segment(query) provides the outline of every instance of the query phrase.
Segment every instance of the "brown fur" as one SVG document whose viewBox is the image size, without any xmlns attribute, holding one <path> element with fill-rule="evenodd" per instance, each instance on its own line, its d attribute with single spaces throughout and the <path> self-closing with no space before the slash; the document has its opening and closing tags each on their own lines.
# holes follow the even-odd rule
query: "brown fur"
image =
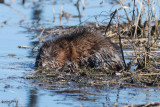
<svg viewBox="0 0 160 107">
<path fill-rule="evenodd" d="M 103 37 L 101 33 L 91 31 L 85 28 L 72 33 L 72 34 L 65 35 L 53 40 L 47 41 L 44 43 L 40 49 L 39 53 L 36 60 L 36 66 L 38 67 L 42 67 L 50 69 L 54 69 L 57 70 L 69 65 L 75 68 L 88 67 L 93 68 L 102 67 L 106 69 L 116 70 L 117 71 L 123 68 L 122 62 L 120 57 L 112 43 L 107 39 Z"/>
</svg>

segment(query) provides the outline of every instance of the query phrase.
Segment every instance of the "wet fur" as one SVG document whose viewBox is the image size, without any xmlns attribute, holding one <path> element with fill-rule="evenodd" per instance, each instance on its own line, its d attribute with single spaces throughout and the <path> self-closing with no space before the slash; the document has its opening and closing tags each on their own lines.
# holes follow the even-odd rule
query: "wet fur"
<svg viewBox="0 0 160 107">
<path fill-rule="evenodd" d="M 43 67 L 43 68 L 59 70 L 59 69 L 64 70 L 61 68 L 70 69 L 74 68 L 78 69 L 83 67 L 94 68 L 102 67 L 106 69 L 114 70 L 118 71 L 122 69 L 123 68 L 122 61 L 119 54 L 112 43 L 106 38 L 101 35 L 103 34 L 96 32 L 98 31 L 92 31 L 88 29 L 82 28 L 84 29 L 77 30 L 77 31 L 67 35 L 61 36 L 55 39 L 51 40 L 45 42 L 40 49 L 36 59 L 36 67 Z"/>
</svg>

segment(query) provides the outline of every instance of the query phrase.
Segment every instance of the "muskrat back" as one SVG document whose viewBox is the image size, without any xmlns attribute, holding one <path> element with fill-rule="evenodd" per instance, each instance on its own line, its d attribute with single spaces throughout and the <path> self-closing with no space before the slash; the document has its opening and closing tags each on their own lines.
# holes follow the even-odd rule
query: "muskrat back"
<svg viewBox="0 0 160 107">
<path fill-rule="evenodd" d="M 44 68 L 58 70 L 66 66 L 69 67 L 82 68 L 82 67 L 91 68 L 96 68 L 101 67 L 107 69 L 119 71 L 123 68 L 122 60 L 113 43 L 102 35 L 102 34 L 96 31 L 91 31 L 90 29 L 84 28 L 71 33 L 71 34 L 64 35 L 52 40 L 46 41 L 41 47 L 37 56 L 36 61 L 36 67 L 42 67 Z"/>
</svg>

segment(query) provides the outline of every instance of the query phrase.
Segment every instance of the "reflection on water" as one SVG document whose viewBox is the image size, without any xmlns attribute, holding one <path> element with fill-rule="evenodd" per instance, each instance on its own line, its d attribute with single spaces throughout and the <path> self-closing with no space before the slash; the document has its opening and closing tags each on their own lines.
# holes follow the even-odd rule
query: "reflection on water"
<svg viewBox="0 0 160 107">
<path fill-rule="evenodd" d="M 4 0 L 0 0 L 0 3 L 4 3 Z"/>
<path fill-rule="evenodd" d="M 77 0 L 77 3 L 75 5 L 77 9 L 79 18 L 79 23 L 81 23 L 81 15 L 80 8 L 79 4 L 80 0 Z"/>
<path fill-rule="evenodd" d="M 22 4 L 24 5 L 26 1 L 24 0 L 22 0 Z"/>
<path fill-rule="evenodd" d="M 33 20 L 32 24 L 35 26 L 39 26 L 39 21 L 41 20 L 42 8 L 44 7 L 41 7 L 41 2 L 40 4 L 41 1 L 38 2 L 40 3 L 35 3 L 34 7 L 32 7 L 32 12 L 30 13 L 32 13 L 31 17 L 32 15 L 32 20 Z M 34 25 L 35 24 L 37 25 Z"/>
<path fill-rule="evenodd" d="M 28 102 L 27 107 L 37 107 L 38 102 L 37 99 L 38 101 L 37 97 L 38 99 L 37 93 L 37 89 L 35 88 L 30 90 L 29 91 L 28 98 L 29 98 Z"/>
<path fill-rule="evenodd" d="M 106 18 L 109 17 L 109 11 L 118 8 L 108 4 L 107 0 L 101 4 L 102 0 L 94 0 L 96 1 L 89 0 L 85 1 L 85 10 L 82 5 L 81 0 L 56 0 L 56 2 L 52 0 L 21 0 L 13 2 L 9 5 L 13 8 L 12 9 L 3 3 L 7 4 L 10 1 L 0 0 L 0 11 L 1 15 L 0 20 L 1 27 L 0 28 L 0 75 L 0 106 L 9 106 L 10 101 L 15 101 L 15 102 L 10 105 L 16 106 L 16 101 L 18 101 L 18 106 L 31 107 L 42 107 L 65 106 L 67 107 L 74 106 L 78 107 L 83 106 L 111 106 L 116 105 L 121 106 L 131 104 L 141 104 L 160 101 L 160 89 L 156 87 L 146 88 L 120 87 L 111 87 L 107 86 L 103 87 L 99 87 L 81 86 L 80 84 L 72 83 L 54 83 L 50 84 L 42 83 L 38 81 L 34 80 L 26 80 L 19 78 L 27 73 L 34 72 L 33 65 L 34 65 L 37 47 L 39 43 L 37 34 L 32 32 L 27 31 L 26 27 L 53 27 L 60 24 L 59 16 L 61 5 L 63 5 L 63 9 L 65 12 L 69 12 L 71 16 L 67 22 L 65 18 L 66 17 L 62 17 L 62 25 L 78 25 L 83 24 L 87 21 L 101 22 L 109 20 Z M 19 20 L 21 20 L 21 14 L 14 10 L 19 10 L 19 12 L 24 13 L 26 17 L 23 22 L 19 23 Z M 32 49 L 19 49 L 18 45 L 36 47 Z M 52 10 L 54 7 L 55 13 L 55 21 L 53 24 L 53 14 Z M 14 56 L 7 56 L 10 54 L 14 54 Z M 124 14 L 124 12 L 120 12 L 119 14 Z M 6 24 L 2 23 L 6 20 Z M 98 16 L 101 12 L 101 17 Z M 103 10 L 107 11 L 102 13 Z"/>
</svg>

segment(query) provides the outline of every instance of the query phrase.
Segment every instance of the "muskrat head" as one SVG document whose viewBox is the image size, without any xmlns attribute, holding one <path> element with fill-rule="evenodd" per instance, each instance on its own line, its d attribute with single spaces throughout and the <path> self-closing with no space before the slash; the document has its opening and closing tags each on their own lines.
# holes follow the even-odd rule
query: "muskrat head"
<svg viewBox="0 0 160 107">
<path fill-rule="evenodd" d="M 53 42 L 55 41 L 48 41 L 44 43 L 40 49 L 38 54 L 36 60 L 35 66 L 38 67 L 40 67 L 48 69 L 57 69 L 65 64 L 66 58 L 66 54 L 67 54 L 63 48 L 64 47 L 59 46 L 61 45 L 55 45 L 57 44 Z"/>
</svg>

